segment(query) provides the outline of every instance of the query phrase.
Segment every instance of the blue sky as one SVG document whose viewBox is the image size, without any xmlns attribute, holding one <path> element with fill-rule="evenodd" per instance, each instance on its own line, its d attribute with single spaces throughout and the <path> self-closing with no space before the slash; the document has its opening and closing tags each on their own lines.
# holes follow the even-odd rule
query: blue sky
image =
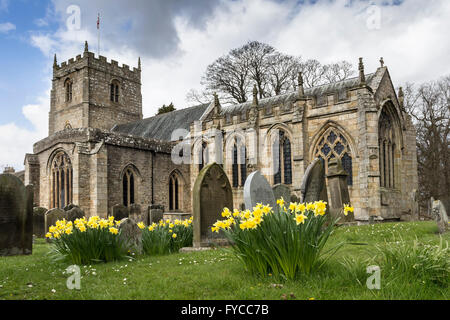
<svg viewBox="0 0 450 320">
<path fill-rule="evenodd" d="M 57 54 L 59 63 L 82 53 L 84 40 L 89 41 L 91 51 L 97 52 L 97 34 L 96 25 L 97 13 L 101 13 L 101 55 L 135 67 L 140 56 L 143 67 L 142 75 L 143 111 L 145 117 L 152 116 L 161 105 L 173 102 L 178 109 L 189 106 L 186 95 L 190 89 L 200 89 L 200 81 L 206 66 L 220 56 L 250 40 L 256 40 L 267 43 L 287 54 L 300 55 L 305 59 L 313 58 L 325 63 L 347 60 L 357 65 L 358 56 L 364 57 L 366 72 L 373 72 L 379 65 L 379 58 L 383 56 L 396 86 L 409 82 L 418 83 L 435 79 L 450 74 L 449 53 L 450 1 L 446 0 L 360 0 L 319 0 L 315 1 L 279 0 L 182 0 L 138 0 L 122 1 L 100 0 L 0 0 L 0 172 L 6 164 L 22 170 L 24 154 L 32 152 L 32 144 L 47 135 L 53 53 Z M 81 11 L 80 29 L 68 31 L 67 22 L 69 15 L 66 9 L 71 5 L 77 5 Z"/>
</svg>

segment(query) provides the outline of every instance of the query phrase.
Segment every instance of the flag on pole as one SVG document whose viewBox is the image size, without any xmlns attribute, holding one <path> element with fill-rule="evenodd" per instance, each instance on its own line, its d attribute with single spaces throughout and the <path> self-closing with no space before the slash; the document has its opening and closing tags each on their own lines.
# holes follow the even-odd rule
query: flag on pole
<svg viewBox="0 0 450 320">
<path fill-rule="evenodd" d="M 97 25 L 97 29 L 101 28 L 100 27 L 100 16 L 98 13 Z"/>
</svg>

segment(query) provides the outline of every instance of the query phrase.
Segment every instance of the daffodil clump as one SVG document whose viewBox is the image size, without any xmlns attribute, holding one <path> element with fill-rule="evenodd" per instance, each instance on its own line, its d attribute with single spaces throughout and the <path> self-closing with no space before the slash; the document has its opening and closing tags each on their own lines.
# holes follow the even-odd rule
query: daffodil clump
<svg viewBox="0 0 450 320">
<path fill-rule="evenodd" d="M 221 216 L 226 219 L 217 221 L 212 227 L 212 231 L 218 233 L 223 232 L 230 241 L 234 252 L 250 272 L 264 276 L 269 274 L 278 275 L 292 279 L 300 273 L 309 273 L 320 266 L 327 254 L 323 252 L 324 245 L 333 231 L 338 218 L 333 218 L 327 214 L 327 203 L 323 201 L 317 201 L 313 203 L 286 203 L 283 198 L 277 200 L 278 211 L 268 206 L 260 203 L 250 210 L 241 211 L 224 208 Z M 346 212 L 354 209 L 349 205 Z"/>
<path fill-rule="evenodd" d="M 193 228 L 192 224 L 193 220 L 192 218 L 181 221 L 177 219 L 173 221 L 167 220 L 162 220 L 158 223 L 154 223 L 148 227 L 142 222 L 138 223 L 138 227 L 142 230 L 142 241 L 144 253 L 150 255 L 159 255 L 177 252 L 183 247 L 192 246 L 193 238 Z"/>
<path fill-rule="evenodd" d="M 119 235 L 119 228 L 120 221 L 116 221 L 112 216 L 107 219 L 103 219 L 97 216 L 93 216 L 88 219 L 84 217 L 73 222 L 64 219 L 57 221 L 55 225 L 50 227 L 46 237 L 51 240 L 54 246 L 54 251 L 59 257 L 66 258 L 74 264 L 90 264 L 94 262 L 105 262 L 118 260 L 126 256 L 127 251 L 125 245 Z"/>
</svg>

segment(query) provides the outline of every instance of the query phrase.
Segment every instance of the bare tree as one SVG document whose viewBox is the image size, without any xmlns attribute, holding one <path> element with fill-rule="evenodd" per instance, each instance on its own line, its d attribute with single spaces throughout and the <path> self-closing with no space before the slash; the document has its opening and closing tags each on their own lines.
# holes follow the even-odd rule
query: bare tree
<svg viewBox="0 0 450 320">
<path fill-rule="evenodd" d="M 433 81 L 420 85 L 417 89 L 412 83 L 407 83 L 404 91 L 405 95 L 405 110 L 412 116 L 417 132 L 417 150 L 420 198 L 423 204 L 426 201 L 432 196 L 437 199 L 450 195 L 450 153 L 449 149 L 450 145 L 450 75 L 437 81 Z"/>
<path fill-rule="evenodd" d="M 352 64 L 346 61 L 341 61 L 337 63 L 328 64 L 324 66 L 323 67 L 323 76 L 326 80 L 329 83 L 341 81 L 346 79 L 350 77 L 354 74 L 354 71 L 352 67 Z"/>
<path fill-rule="evenodd" d="M 344 61 L 324 66 L 318 61 L 311 59 L 303 62 L 300 57 L 291 56 L 279 52 L 269 45 L 255 41 L 251 41 L 241 47 L 232 50 L 227 54 L 219 58 L 209 65 L 201 81 L 203 88 L 202 93 L 191 89 L 186 97 L 188 101 L 195 103 L 205 103 L 208 98 L 210 102 L 214 93 L 218 94 L 222 104 L 246 102 L 252 95 L 253 84 L 257 85 L 259 98 L 282 94 L 296 88 L 298 72 L 302 70 L 305 86 L 311 87 L 325 83 L 347 79 L 353 72 L 351 63 Z"/>
</svg>

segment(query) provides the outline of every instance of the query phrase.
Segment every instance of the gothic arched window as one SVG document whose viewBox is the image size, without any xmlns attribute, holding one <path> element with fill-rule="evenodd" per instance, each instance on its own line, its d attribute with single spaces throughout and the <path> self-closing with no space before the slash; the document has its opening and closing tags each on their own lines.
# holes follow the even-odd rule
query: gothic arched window
<svg viewBox="0 0 450 320">
<path fill-rule="evenodd" d="M 131 168 L 127 168 L 124 173 L 122 178 L 123 192 L 123 205 L 128 207 L 129 206 L 135 203 L 135 175 L 132 169 Z"/>
<path fill-rule="evenodd" d="M 63 208 L 68 204 L 72 203 L 72 196 L 73 192 L 72 190 L 73 172 L 72 165 L 70 159 L 67 154 L 61 151 L 56 154 L 52 162 L 51 171 L 51 202 L 53 208 Z"/>
<path fill-rule="evenodd" d="M 233 144 L 232 155 L 232 186 L 235 187 L 243 186 L 247 177 L 246 158 L 246 148 L 244 143 L 239 143 L 236 139 Z"/>
<path fill-rule="evenodd" d="M 280 131 L 279 134 L 278 144 L 274 142 L 273 148 L 273 152 L 275 169 L 274 180 L 274 184 L 279 184 L 283 182 L 285 184 L 292 184 L 292 169 L 291 148 L 291 144 L 289 139 L 284 131 Z"/>
<path fill-rule="evenodd" d="M 69 79 L 66 79 L 64 84 L 65 88 L 65 101 L 67 102 L 71 102 L 72 100 L 72 87 L 73 83 L 71 79 L 67 78 Z"/>
<path fill-rule="evenodd" d="M 328 162 L 330 159 L 337 158 L 341 160 L 344 169 L 348 175 L 347 179 L 347 183 L 349 186 L 353 186 L 352 165 L 352 158 L 348 142 L 341 133 L 337 130 L 333 128 L 329 128 L 325 133 L 320 140 L 316 148 L 314 153 L 315 157 L 321 159 L 324 165 L 326 172 L 328 172 Z"/>
<path fill-rule="evenodd" d="M 205 165 L 209 162 L 208 147 L 206 142 L 202 142 L 201 148 L 199 148 L 199 155 L 198 153 L 199 159 L 199 171 L 201 171 Z"/>
<path fill-rule="evenodd" d="M 169 180 L 169 210 L 177 210 L 177 211 L 182 209 L 182 200 L 183 188 L 182 181 L 179 175 L 175 172 L 170 175 Z"/>
<path fill-rule="evenodd" d="M 119 101 L 119 83 L 117 80 L 113 80 L 110 86 L 110 101 L 118 103 Z"/>
<path fill-rule="evenodd" d="M 379 123 L 379 148 L 380 156 L 379 154 L 380 177 L 380 186 L 386 188 L 395 188 L 395 152 L 396 148 L 395 141 L 395 136 L 394 132 L 393 123 L 391 116 L 383 109 L 380 116 Z"/>
</svg>

